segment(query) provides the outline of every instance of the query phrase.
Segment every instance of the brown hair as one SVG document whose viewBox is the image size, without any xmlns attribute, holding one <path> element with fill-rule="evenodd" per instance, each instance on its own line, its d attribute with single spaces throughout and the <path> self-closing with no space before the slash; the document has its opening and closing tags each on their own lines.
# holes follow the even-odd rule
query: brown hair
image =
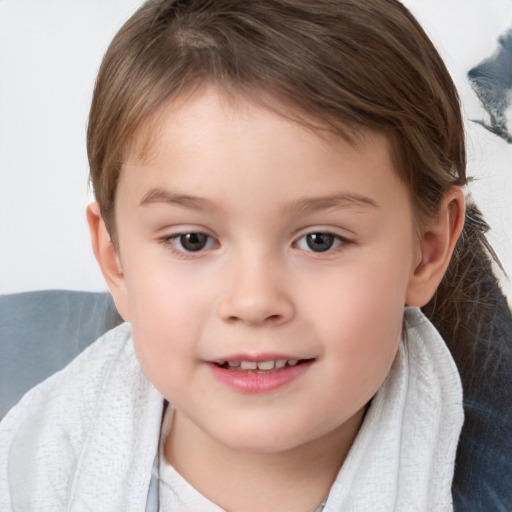
<svg viewBox="0 0 512 512">
<path fill-rule="evenodd" d="M 115 243 L 114 209 L 116 188 L 123 161 L 131 150 L 142 126 L 164 103 L 205 83 L 213 83 L 228 94 L 238 94 L 271 108 L 268 97 L 287 107 L 281 113 L 293 111 L 297 121 L 308 123 L 317 119 L 318 125 L 350 140 L 352 134 L 368 130 L 387 135 L 398 174 L 408 186 L 419 218 L 434 216 L 447 187 L 466 184 L 464 134 L 458 96 L 450 76 L 432 43 L 410 12 L 398 0 L 257 0 L 149 0 L 129 19 L 114 38 L 105 56 L 98 75 L 90 113 L 87 142 L 91 181 L 106 225 Z M 459 306 L 451 291 L 457 289 L 466 270 L 454 267 L 465 253 L 464 244 L 472 254 L 484 254 L 486 228 L 482 222 L 470 222 L 479 218 L 479 212 L 471 205 L 472 212 L 455 253 L 454 263 L 446 275 L 453 277 L 451 285 L 442 284 L 438 295 L 426 309 L 431 317 L 440 317 L 439 309 L 448 302 Z"/>
<path fill-rule="evenodd" d="M 466 183 L 463 128 L 456 91 L 442 61 L 422 29 L 403 5 L 394 0 L 324 0 L 312 2 L 308 0 L 150 0 L 144 4 L 117 34 L 106 54 L 99 73 L 91 109 L 88 136 L 88 150 L 93 188 L 109 233 L 115 238 L 113 215 L 116 186 L 122 163 L 141 126 L 164 102 L 208 81 L 231 93 L 238 93 L 262 104 L 269 95 L 304 119 L 316 119 L 336 133 L 350 138 L 350 130 L 370 130 L 385 134 L 391 143 L 397 171 L 410 189 L 419 215 L 434 215 L 444 190 L 451 185 Z"/>
<path fill-rule="evenodd" d="M 129 19 L 112 41 L 99 72 L 91 108 L 87 142 L 92 184 L 104 221 L 115 244 L 116 240 L 114 210 L 116 187 L 123 163 L 142 127 L 163 104 L 205 83 L 212 83 L 230 95 L 239 95 L 270 108 L 283 105 L 282 115 L 292 115 L 300 122 L 317 124 L 347 139 L 369 130 L 387 136 L 398 175 L 408 185 L 418 219 L 435 215 L 445 191 L 451 186 L 466 184 L 464 131 L 456 88 L 434 46 L 408 10 L 398 0 L 149 0 Z M 441 332 L 453 354 L 462 376 L 465 394 L 466 416 L 454 484 L 457 490 L 466 468 L 473 467 L 471 432 L 480 440 L 483 428 L 479 416 L 469 414 L 471 400 L 486 401 L 499 383 L 482 370 L 495 363 L 501 368 L 510 360 L 502 357 L 507 330 L 511 330 L 512 318 L 492 272 L 488 247 L 484 234 L 487 228 L 474 204 L 468 207 L 465 226 L 446 275 L 432 300 L 422 309 Z M 502 407 L 494 422 L 511 415 Z"/>
</svg>

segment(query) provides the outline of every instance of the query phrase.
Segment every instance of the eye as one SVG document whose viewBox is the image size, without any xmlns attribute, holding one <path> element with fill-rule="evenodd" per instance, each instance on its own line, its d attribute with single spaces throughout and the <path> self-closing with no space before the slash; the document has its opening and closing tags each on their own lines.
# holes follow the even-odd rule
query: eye
<svg viewBox="0 0 512 512">
<path fill-rule="evenodd" d="M 335 249 L 347 242 L 345 239 L 330 233 L 316 232 L 318 233 L 310 233 L 301 237 L 297 240 L 296 245 L 299 249 L 320 253 Z"/>
<path fill-rule="evenodd" d="M 178 234 L 168 238 L 168 239 L 178 251 L 185 252 L 197 252 L 217 246 L 213 238 L 203 233 L 190 232 L 192 233 L 188 233 Z"/>
</svg>

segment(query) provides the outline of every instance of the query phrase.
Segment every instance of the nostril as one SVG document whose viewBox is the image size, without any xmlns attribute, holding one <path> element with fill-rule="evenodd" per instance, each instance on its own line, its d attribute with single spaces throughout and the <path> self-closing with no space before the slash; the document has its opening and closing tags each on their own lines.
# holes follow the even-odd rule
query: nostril
<svg viewBox="0 0 512 512">
<path fill-rule="evenodd" d="M 261 292 L 257 293 L 257 290 L 253 290 L 252 293 L 245 296 L 240 293 L 233 293 L 220 302 L 218 311 L 222 319 L 232 324 L 239 323 L 244 323 L 254 325 L 276 325 L 293 318 L 294 309 L 291 301 L 287 298 L 273 295 L 269 296 L 265 295 Z"/>
<path fill-rule="evenodd" d="M 252 319 L 249 315 L 241 316 L 240 317 L 233 315 L 229 316 L 226 320 L 231 323 L 243 322 L 246 323 L 256 325 L 267 323 L 277 323 L 282 319 L 282 315 L 276 314 L 261 318 L 254 316 Z"/>
</svg>

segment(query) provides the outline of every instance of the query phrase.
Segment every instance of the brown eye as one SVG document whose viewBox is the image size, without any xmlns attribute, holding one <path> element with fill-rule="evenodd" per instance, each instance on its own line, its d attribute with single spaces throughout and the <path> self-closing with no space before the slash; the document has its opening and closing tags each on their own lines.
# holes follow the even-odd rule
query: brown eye
<svg viewBox="0 0 512 512">
<path fill-rule="evenodd" d="M 210 237 L 202 233 L 186 233 L 173 237 L 175 245 L 181 250 L 188 252 L 195 252 L 200 251 L 210 246 L 212 241 Z"/>
</svg>

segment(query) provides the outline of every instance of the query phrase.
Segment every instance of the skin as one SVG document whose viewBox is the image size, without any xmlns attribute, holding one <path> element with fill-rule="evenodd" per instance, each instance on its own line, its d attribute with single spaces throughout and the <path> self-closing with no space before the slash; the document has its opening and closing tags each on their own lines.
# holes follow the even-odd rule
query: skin
<svg viewBox="0 0 512 512">
<path fill-rule="evenodd" d="M 446 194 L 438 215 L 418 234 L 415 228 L 410 195 L 394 171 L 385 137 L 368 134 L 352 145 L 340 139 L 322 137 L 307 128 L 247 101 L 229 102 L 210 86 L 160 112 L 146 158 L 129 157 L 122 171 L 116 195 L 117 250 L 111 243 L 95 203 L 87 209 L 94 250 L 123 318 L 131 322 L 136 353 L 147 376 L 176 409 L 174 425 L 165 443 L 165 454 L 178 471 L 203 494 L 228 511 L 272 510 L 280 502 L 279 510 L 311 511 L 324 499 L 361 425 L 367 405 L 387 375 L 398 348 L 404 304 L 420 306 L 428 302 L 444 273 L 462 226 L 464 200 L 462 191 L 454 188 Z M 273 392 L 243 393 L 215 379 L 211 363 L 239 353 L 251 357 L 271 353 L 285 354 L 290 359 L 312 359 L 311 365 L 296 378 Z M 187 252 L 179 235 L 198 233 L 208 235 L 203 249 Z M 307 234 L 326 233 L 333 235 L 331 248 L 320 252 L 308 245 Z"/>
</svg>

